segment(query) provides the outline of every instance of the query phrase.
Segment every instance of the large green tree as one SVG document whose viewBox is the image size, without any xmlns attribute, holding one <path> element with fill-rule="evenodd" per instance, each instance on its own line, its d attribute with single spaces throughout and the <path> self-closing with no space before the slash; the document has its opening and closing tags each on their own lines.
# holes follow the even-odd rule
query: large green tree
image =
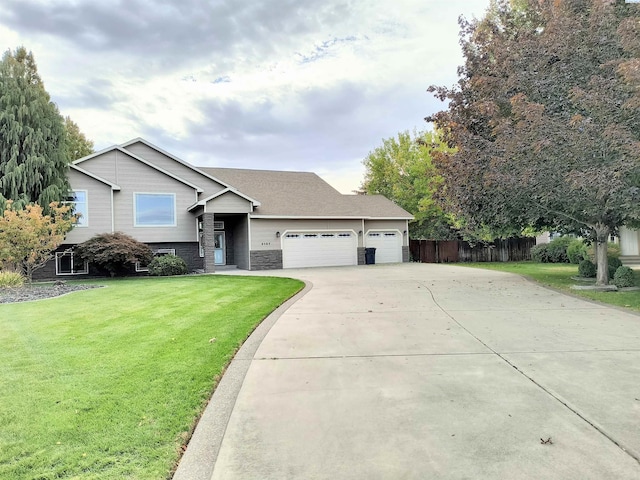
<svg viewBox="0 0 640 480">
<path fill-rule="evenodd" d="M 436 161 L 445 179 L 448 194 L 457 211 L 467 222 L 497 228 L 543 227 L 581 233 L 594 239 L 597 244 L 598 284 L 608 284 L 606 244 L 609 235 L 620 226 L 636 222 L 640 215 L 640 7 L 623 1 L 589 0 L 496 0 L 482 20 L 470 22 L 461 21 L 461 42 L 466 63 L 459 70 L 460 79 L 454 88 L 431 87 L 438 97 L 449 102 L 448 109 L 427 118 L 444 130 L 446 141 L 457 148 L 456 154 L 442 152 Z"/>
<path fill-rule="evenodd" d="M 64 120 L 59 113 L 57 107 L 50 99 L 38 74 L 33 54 L 20 46 L 13 52 L 9 50 L 4 54 L 0 63 L 0 205 L 7 199 L 14 200 L 13 208 L 19 209 L 34 201 L 45 208 L 52 202 L 62 201 L 67 197 L 69 190 L 67 172 L 70 159 L 68 152 L 67 138 Z"/>
<path fill-rule="evenodd" d="M 71 161 L 73 161 L 86 156 L 94 152 L 94 143 L 85 136 L 81 131 L 78 125 L 67 115 L 64 120 L 66 137 L 67 153 Z"/>
<path fill-rule="evenodd" d="M 384 139 L 382 145 L 370 152 L 363 162 L 366 168 L 364 181 L 361 188 L 366 194 L 382 194 L 415 216 L 415 220 L 410 223 L 410 238 L 445 239 L 457 238 L 455 233 L 451 228 L 453 219 L 442 210 L 438 195 L 442 182 L 442 178 L 435 169 L 432 157 L 435 151 L 447 152 L 451 151 L 442 141 L 437 132 L 401 132 L 395 137 Z"/>
</svg>

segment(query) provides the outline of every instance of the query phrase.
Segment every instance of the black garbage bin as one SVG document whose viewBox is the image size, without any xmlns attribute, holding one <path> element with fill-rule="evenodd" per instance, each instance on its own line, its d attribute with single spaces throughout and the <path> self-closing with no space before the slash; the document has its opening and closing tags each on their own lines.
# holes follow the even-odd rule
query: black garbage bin
<svg viewBox="0 0 640 480">
<path fill-rule="evenodd" d="M 375 256 L 376 248 L 365 248 L 365 264 L 375 264 Z"/>
</svg>

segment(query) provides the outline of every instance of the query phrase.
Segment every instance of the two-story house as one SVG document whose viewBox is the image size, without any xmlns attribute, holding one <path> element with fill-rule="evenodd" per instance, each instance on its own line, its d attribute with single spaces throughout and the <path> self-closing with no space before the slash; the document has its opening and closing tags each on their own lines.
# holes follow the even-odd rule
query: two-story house
<svg viewBox="0 0 640 480">
<path fill-rule="evenodd" d="M 88 274 L 88 266 L 74 254 L 73 247 L 97 234 L 108 232 L 123 232 L 147 244 L 158 254 L 173 253 L 183 258 L 191 271 L 214 272 L 218 266 L 234 265 L 241 269 L 254 270 L 324 266 L 356 265 L 365 263 L 365 248 L 376 247 L 376 263 L 408 261 L 408 223 L 413 216 L 383 196 L 342 195 L 314 173 L 300 172 L 195 167 L 142 139 L 138 138 L 76 160 L 70 168 L 69 177 L 73 192 L 71 199 L 81 216 L 76 226 L 67 236 L 64 244 L 56 253 L 54 261 L 39 273 L 39 278 Z"/>
</svg>

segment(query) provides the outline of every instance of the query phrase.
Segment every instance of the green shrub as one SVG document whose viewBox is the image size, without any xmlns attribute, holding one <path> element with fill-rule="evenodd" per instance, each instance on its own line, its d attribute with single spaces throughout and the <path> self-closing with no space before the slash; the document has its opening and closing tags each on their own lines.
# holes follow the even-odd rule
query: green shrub
<svg viewBox="0 0 640 480">
<path fill-rule="evenodd" d="M 608 271 L 609 279 L 613 279 L 616 272 L 619 267 L 622 266 L 622 262 L 616 257 L 608 257 Z"/>
<path fill-rule="evenodd" d="M 156 257 L 149 263 L 148 268 L 149 274 L 155 276 L 160 276 L 183 275 L 187 273 L 187 266 L 183 259 L 174 255 L 165 255 Z"/>
<path fill-rule="evenodd" d="M 571 237 L 559 237 L 546 244 L 540 244 L 532 248 L 531 253 L 533 260 L 542 263 L 569 263 L 569 259 L 567 255 L 567 249 L 569 245 L 573 240 Z"/>
<path fill-rule="evenodd" d="M 627 287 L 631 287 L 635 285 L 635 278 L 633 270 L 630 268 L 625 266 L 621 266 L 617 268 L 613 277 L 613 284 L 620 288 Z"/>
<path fill-rule="evenodd" d="M 539 244 L 532 247 L 531 252 L 532 259 L 536 262 L 541 263 L 549 263 L 549 254 L 548 250 L 549 244 Z"/>
<path fill-rule="evenodd" d="M 567 248 L 567 256 L 570 263 L 575 264 L 579 264 L 583 260 L 588 258 L 587 248 L 582 239 L 573 239 L 569 244 Z"/>
<path fill-rule="evenodd" d="M 596 267 L 594 263 L 587 259 L 580 261 L 578 269 L 579 273 L 581 277 L 591 278 L 596 276 Z"/>
<path fill-rule="evenodd" d="M 77 246 L 75 251 L 80 257 L 96 267 L 103 272 L 113 276 L 126 275 L 133 272 L 136 263 L 146 264 L 153 259 L 153 252 L 147 245 L 136 240 L 132 237 L 120 232 L 106 233 L 97 235 Z"/>
<path fill-rule="evenodd" d="M 567 250 L 570 243 L 574 240 L 570 237 L 559 237 L 553 240 L 549 243 L 548 254 L 550 263 L 569 263 L 569 259 L 567 255 Z"/>
<path fill-rule="evenodd" d="M 23 286 L 25 280 L 22 274 L 18 272 L 14 271 L 0 271 L 0 288 L 14 288 Z"/>
</svg>

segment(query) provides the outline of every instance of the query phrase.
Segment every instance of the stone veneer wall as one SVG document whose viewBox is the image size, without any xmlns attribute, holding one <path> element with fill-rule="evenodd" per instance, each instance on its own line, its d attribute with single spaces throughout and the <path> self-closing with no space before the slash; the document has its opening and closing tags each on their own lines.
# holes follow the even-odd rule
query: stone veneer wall
<svg viewBox="0 0 640 480">
<path fill-rule="evenodd" d="M 250 253 L 250 270 L 260 270 L 283 269 L 282 250 L 252 250 Z"/>
<path fill-rule="evenodd" d="M 204 269 L 204 258 L 200 257 L 199 252 L 199 246 L 197 242 L 186 242 L 184 243 L 152 243 L 148 244 L 152 250 L 165 249 L 175 249 L 175 254 L 184 260 L 187 266 L 189 272 Z"/>
<path fill-rule="evenodd" d="M 215 244 L 214 231 L 214 213 L 204 213 L 202 216 L 202 226 L 203 224 L 202 240 L 204 251 L 204 255 L 203 268 L 206 273 L 211 273 L 215 272 L 215 259 L 214 248 Z"/>
<path fill-rule="evenodd" d="M 165 243 L 152 243 L 147 245 L 153 250 L 162 249 L 175 249 L 176 256 L 181 257 L 186 263 L 189 272 L 203 269 L 203 259 L 199 255 L 199 246 L 197 242 L 189 242 L 173 243 L 167 242 Z M 88 274 L 68 275 L 56 275 L 55 262 L 55 255 L 44 267 L 34 272 L 33 279 L 37 281 L 52 280 L 80 280 L 88 278 L 105 277 L 102 273 L 90 265 Z M 74 247 L 74 245 L 62 245 L 55 252 L 61 252 Z M 136 272 L 132 269 L 129 275 L 147 275 L 147 272 Z"/>
<path fill-rule="evenodd" d="M 402 246 L 402 262 L 406 262 L 405 263 L 410 261 L 410 251 L 408 246 Z"/>
<path fill-rule="evenodd" d="M 366 263 L 365 251 L 365 247 L 357 247 L 357 264 L 360 265 L 365 265 Z"/>
</svg>

